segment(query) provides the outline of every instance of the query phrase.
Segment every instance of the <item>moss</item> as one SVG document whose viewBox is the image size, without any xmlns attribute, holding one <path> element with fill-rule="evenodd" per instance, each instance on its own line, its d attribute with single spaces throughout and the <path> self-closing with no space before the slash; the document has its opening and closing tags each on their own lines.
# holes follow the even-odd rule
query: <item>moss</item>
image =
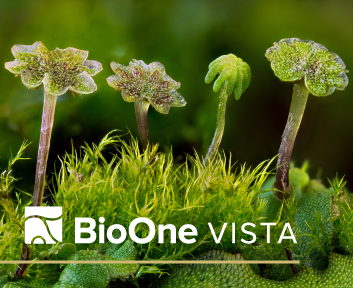
<svg viewBox="0 0 353 288">
<path fill-rule="evenodd" d="M 331 254 L 330 259 L 330 265 L 327 270 L 323 273 L 306 266 L 295 276 L 289 280 L 282 282 L 265 279 L 254 273 L 248 264 L 223 264 L 189 265 L 184 265 L 177 269 L 167 282 L 162 284 L 160 288 L 184 287 L 193 288 L 206 287 L 204 288 L 219 287 L 259 287 L 263 288 L 268 287 L 270 288 L 275 287 L 299 287 L 304 288 L 325 287 L 330 288 L 337 287 L 351 287 L 353 276 L 352 272 L 353 268 L 353 258 L 336 254 Z M 199 256 L 199 260 L 241 260 L 242 258 L 239 254 L 235 255 L 214 250 Z"/>
<path fill-rule="evenodd" d="M 244 259 L 273 260 L 287 259 L 285 249 L 292 251 L 294 259 L 302 260 L 296 269 L 303 269 L 313 276 L 321 274 L 311 268 L 303 268 L 304 264 L 314 266 L 318 254 L 325 262 L 323 266 L 318 262 L 316 268 L 326 268 L 330 251 L 349 254 L 353 238 L 343 236 L 352 231 L 352 206 L 348 199 L 342 196 L 342 183 L 328 190 L 316 180 L 310 180 L 304 168 L 291 170 L 290 175 L 291 187 L 297 190 L 294 196 L 273 208 L 267 191 L 272 187 L 273 179 L 265 183 L 270 171 L 271 161 L 264 162 L 252 169 L 244 165 L 234 168 L 229 160 L 223 155 L 219 155 L 213 160 L 212 165 L 203 166 L 199 157 L 188 157 L 188 161 L 179 166 L 175 165 L 171 154 L 157 153 L 158 145 L 141 153 L 135 139 L 128 143 L 118 137 L 108 134 L 99 145 L 86 145 L 81 152 L 73 151 L 60 158 L 62 167 L 52 180 L 57 188 L 53 192 L 54 206 L 63 206 L 63 245 L 32 245 L 32 258 L 43 259 L 67 259 L 71 257 L 91 256 L 95 259 L 120 258 L 113 251 L 123 251 L 121 245 L 110 246 L 106 244 L 74 244 L 75 217 L 105 218 L 106 227 L 113 224 L 121 224 L 127 229 L 132 220 L 138 217 L 148 217 L 156 224 L 172 224 L 179 228 L 186 223 L 194 225 L 199 232 L 195 244 L 184 244 L 178 240 L 176 244 L 170 244 L 168 233 L 163 245 L 157 244 L 157 237 L 149 243 L 129 246 L 134 251 L 132 259 L 176 260 L 193 258 L 212 249 L 219 249 L 231 254 L 240 253 Z M 9 219 L 15 219 L 21 225 L 24 220 L 23 208 L 31 203 L 24 204 L 17 202 L 14 206 L 13 212 L 7 213 L 0 226 L 0 251 L 7 251 L 0 254 L 0 260 L 11 260 L 19 258 L 23 234 L 19 225 Z M 106 280 L 100 281 L 97 287 L 105 287 L 111 279 L 129 276 L 125 281 L 132 284 L 138 284 L 142 287 L 158 282 L 158 276 L 168 273 L 174 274 L 172 267 L 165 265 L 142 265 L 133 272 L 125 270 L 121 267 L 101 267 L 95 271 Z M 65 268 L 58 265 L 31 265 L 28 271 L 29 277 L 36 279 L 44 278 L 45 284 L 52 285 L 59 282 L 58 287 L 86 286 L 79 282 L 62 282 L 65 274 L 71 275 L 74 268 L 69 265 Z M 252 265 L 247 268 L 248 276 L 255 277 L 260 273 L 272 280 L 292 279 L 292 271 L 284 265 L 265 266 L 260 269 L 257 265 Z M 241 225 L 246 222 L 256 223 L 256 227 L 251 231 L 257 234 L 256 245 L 248 245 L 241 242 L 241 237 L 249 241 L 241 231 Z M 299 243 L 303 243 L 303 247 L 288 240 L 278 243 L 285 222 L 290 222 Z M 217 235 L 224 223 L 229 223 L 220 244 L 215 244 L 208 226 L 208 222 L 212 223 Z M 260 225 L 261 222 L 277 222 L 271 229 L 271 242 L 266 244 L 266 227 Z M 117 150 L 109 162 L 102 154 L 107 145 L 114 146 Z M 0 268 L 8 274 L 14 272 L 16 265 L 5 265 Z M 147 236 L 148 230 L 142 227 L 135 233 L 142 238 Z M 232 243 L 231 223 L 235 223 L 235 243 Z M 84 266 L 80 267 L 83 272 L 80 277 L 84 280 L 89 279 L 84 274 Z M 263 219 L 267 212 L 272 218 Z"/>
<path fill-rule="evenodd" d="M 125 278 L 136 273 L 140 266 L 136 264 L 129 265 L 117 264 L 82 264 L 84 265 L 76 264 L 69 264 L 63 271 L 60 276 L 58 283 L 53 286 L 56 288 L 66 287 L 66 285 L 72 285 L 75 287 L 80 286 L 84 287 L 97 288 L 106 287 L 112 279 Z M 136 250 L 133 245 L 133 241 L 127 240 L 120 249 L 116 249 L 110 256 L 106 255 L 104 256 L 94 251 L 80 251 L 68 259 L 70 260 L 124 260 L 135 260 L 137 255 Z"/>
</svg>

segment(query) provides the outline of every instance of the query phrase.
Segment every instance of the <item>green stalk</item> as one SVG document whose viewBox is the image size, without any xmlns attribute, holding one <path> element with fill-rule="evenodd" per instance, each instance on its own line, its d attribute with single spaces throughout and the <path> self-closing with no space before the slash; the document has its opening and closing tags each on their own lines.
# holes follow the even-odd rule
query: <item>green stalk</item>
<svg viewBox="0 0 353 288">
<path fill-rule="evenodd" d="M 204 162 L 205 166 L 209 165 L 215 156 L 222 139 L 223 134 L 225 125 L 225 120 L 226 104 L 228 96 L 226 87 L 227 87 L 227 83 L 224 83 L 222 88 L 221 89 L 219 97 L 219 103 L 217 115 L 217 126 L 213 139 L 206 156 Z"/>
<path fill-rule="evenodd" d="M 42 117 L 42 121 L 40 139 L 38 151 L 36 171 L 35 183 L 32 202 L 31 206 L 41 206 L 44 192 L 46 171 L 52 130 L 54 119 L 55 109 L 56 105 L 57 97 L 47 93 L 48 92 L 44 92 L 44 101 Z M 30 253 L 29 248 L 27 244 L 23 243 L 22 251 L 20 260 L 30 260 Z M 20 277 L 25 275 L 29 264 L 20 264 L 16 270 L 16 276 Z"/>
<path fill-rule="evenodd" d="M 144 98 L 142 100 L 136 101 L 134 105 L 135 109 L 135 113 L 137 122 L 138 129 L 143 150 L 144 151 L 145 151 L 150 140 L 147 115 L 150 104 L 148 100 Z"/>
<path fill-rule="evenodd" d="M 282 137 L 277 164 L 276 179 L 274 184 L 274 188 L 281 191 L 274 190 L 273 192 L 276 197 L 281 200 L 288 199 L 290 195 L 289 172 L 290 161 L 293 148 L 295 141 L 296 136 L 303 116 L 309 92 L 304 83 L 304 79 L 294 83 L 294 85 L 290 110 L 286 126 Z"/>
</svg>

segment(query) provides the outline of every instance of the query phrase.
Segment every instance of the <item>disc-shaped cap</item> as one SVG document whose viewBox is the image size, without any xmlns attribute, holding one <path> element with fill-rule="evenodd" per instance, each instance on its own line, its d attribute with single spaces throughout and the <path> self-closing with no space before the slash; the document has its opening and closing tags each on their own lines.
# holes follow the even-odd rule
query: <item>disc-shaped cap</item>
<svg viewBox="0 0 353 288">
<path fill-rule="evenodd" d="M 134 102 L 144 98 L 148 100 L 151 105 L 159 112 L 163 114 L 168 114 L 170 107 L 181 107 L 186 105 L 186 101 L 176 90 L 180 87 L 180 83 L 175 81 L 169 76 L 166 74 L 164 66 L 159 62 L 153 62 L 148 65 L 141 60 L 132 60 L 127 67 L 115 62 L 111 62 L 111 68 L 116 74 L 107 78 L 107 81 L 110 86 L 121 92 L 123 99 L 128 102 Z"/>
<path fill-rule="evenodd" d="M 333 93 L 335 89 L 342 90 L 348 85 L 348 80 L 346 66 L 340 57 L 336 54 L 329 51 L 322 45 L 309 40 L 301 40 L 297 38 L 282 39 L 279 43 L 275 42 L 273 47 L 269 48 L 266 52 L 265 57 L 271 62 L 271 66 L 276 76 L 283 81 L 296 81 L 301 79 L 305 79 L 305 84 L 310 93 L 316 96 L 327 96 Z"/>
<path fill-rule="evenodd" d="M 32 45 L 13 45 L 12 52 L 16 59 L 14 61 L 5 63 L 5 68 L 14 74 L 21 75 L 22 81 L 27 88 L 36 88 L 43 84 L 46 92 L 55 96 L 59 96 L 63 94 L 68 90 L 78 94 L 88 94 L 95 91 L 97 87 L 91 76 L 95 75 L 102 70 L 102 65 L 98 61 L 86 60 L 88 55 L 88 51 L 71 48 L 61 49 L 57 48 L 50 52 L 39 40 Z"/>
</svg>

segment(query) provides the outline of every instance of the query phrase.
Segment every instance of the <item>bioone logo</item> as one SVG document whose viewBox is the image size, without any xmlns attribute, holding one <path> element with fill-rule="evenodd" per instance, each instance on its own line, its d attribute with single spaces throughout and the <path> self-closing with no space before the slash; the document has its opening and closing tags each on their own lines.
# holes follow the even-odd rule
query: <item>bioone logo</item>
<svg viewBox="0 0 353 288">
<path fill-rule="evenodd" d="M 87 217 L 75 217 L 75 243 L 94 243 L 97 239 L 97 231 L 99 243 L 104 243 L 106 237 L 109 242 L 117 244 L 124 242 L 128 234 L 131 240 L 139 244 L 144 244 L 153 240 L 156 234 L 156 226 L 150 219 L 143 217 L 136 218 L 130 224 L 127 232 L 124 226 L 117 224 L 113 224 L 106 229 L 104 224 L 105 218 L 100 216 L 98 228 L 95 220 Z M 58 219 L 62 214 L 62 207 L 25 207 L 25 244 L 56 244 L 55 240 L 62 242 L 62 218 Z M 172 224 L 158 224 L 158 243 L 163 245 L 165 238 L 165 230 L 170 230 L 170 243 L 176 243 L 178 237 L 185 244 L 190 244 L 195 243 L 198 232 L 195 226 L 190 224 L 183 225 L 178 229 Z M 208 223 L 214 242 L 219 244 L 226 229 L 231 229 L 232 237 L 232 243 L 236 244 L 236 227 L 234 222 L 231 227 L 227 228 L 228 223 L 224 223 L 221 231 L 217 235 L 212 223 Z M 285 239 L 291 240 L 295 243 L 297 243 L 295 236 L 291 228 L 290 223 L 283 223 L 285 224 L 277 243 L 281 243 Z M 241 227 L 242 233 L 252 236 L 252 240 L 248 240 L 240 239 L 244 244 L 251 244 L 256 241 L 257 235 L 250 231 L 246 230 L 246 226 L 257 227 L 252 223 L 244 223 Z M 135 232 L 140 230 L 135 227 L 140 224 L 147 225 L 149 229 L 148 235 L 144 238 L 139 238 Z M 271 243 L 270 231 L 272 226 L 276 226 L 278 223 L 261 223 L 259 225 L 267 227 L 267 243 Z M 121 233 L 115 233 L 117 229 Z M 90 237 L 81 237 L 84 235 Z M 113 237 L 118 235 L 118 238 Z"/>
<path fill-rule="evenodd" d="M 60 218 L 62 215 L 62 207 L 25 207 L 25 244 L 55 244 L 57 241 L 62 242 L 62 218 Z"/>
</svg>

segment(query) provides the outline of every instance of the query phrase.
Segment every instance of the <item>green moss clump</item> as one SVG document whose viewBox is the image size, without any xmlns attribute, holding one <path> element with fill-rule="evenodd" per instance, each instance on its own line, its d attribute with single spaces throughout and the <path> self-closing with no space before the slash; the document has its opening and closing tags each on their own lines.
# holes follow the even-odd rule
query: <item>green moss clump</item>
<svg viewBox="0 0 353 288">
<path fill-rule="evenodd" d="M 139 270 L 139 265 L 135 264 L 81 264 L 69 264 L 60 275 L 59 282 L 52 287 L 55 288 L 63 288 L 69 285 L 76 287 L 80 286 L 90 288 L 103 288 L 107 286 L 112 279 L 122 278 L 122 279 L 134 274 Z M 128 240 L 118 249 L 116 249 L 116 245 L 112 245 L 115 251 L 108 255 L 104 256 L 94 251 L 86 251 L 82 250 L 70 257 L 69 260 L 136 260 L 137 252 L 132 241 Z"/>
<path fill-rule="evenodd" d="M 329 288 L 340 287 L 352 287 L 353 275 L 353 260 L 352 256 L 345 256 L 337 254 L 330 254 L 330 265 L 324 273 L 316 270 L 310 267 L 304 266 L 302 270 L 295 276 L 289 280 L 282 282 L 270 280 L 264 278 L 254 273 L 248 264 L 216 264 L 194 265 L 184 265 L 175 270 L 173 274 L 166 283 L 161 284 L 161 288 L 170 288 L 174 287 L 193 288 L 206 287 L 204 288 L 219 287 L 255 287 L 264 288 L 299 287 L 304 288 L 325 287 Z M 241 260 L 242 258 L 239 254 L 235 255 L 219 251 L 213 250 L 199 257 L 200 260 Z"/>
<path fill-rule="evenodd" d="M 295 247 L 293 252 L 298 255 L 308 255 L 305 257 L 300 257 L 303 262 L 308 261 L 310 262 L 306 264 L 318 269 L 325 269 L 328 265 L 328 257 L 333 248 L 332 243 L 334 232 L 333 225 L 332 194 L 319 181 L 311 180 L 307 185 L 298 204 L 300 208 L 296 214 L 294 219 L 299 231 L 302 236 Z"/>
<path fill-rule="evenodd" d="M 82 257 L 125 259 L 114 253 L 126 244 L 110 246 L 106 244 L 74 244 L 75 217 L 105 218 L 105 225 L 120 224 L 127 229 L 132 220 L 138 217 L 147 217 L 156 224 L 173 224 L 178 229 L 186 223 L 194 225 L 198 230 L 195 244 L 184 244 L 177 239 L 177 244 L 170 244 L 170 235 L 166 233 L 164 244 L 158 244 L 156 236 L 150 243 L 129 245 L 132 259 L 149 260 L 179 260 L 192 258 L 213 249 L 218 249 L 231 254 L 240 253 L 246 260 L 287 260 L 286 249 L 292 252 L 293 259 L 301 260 L 301 264 L 296 266 L 297 270 L 303 269 L 318 276 L 317 270 L 302 267 L 307 264 L 322 270 L 328 265 L 330 252 L 350 253 L 349 247 L 353 247 L 352 239 L 343 235 L 352 231 L 352 203 L 342 196 L 342 183 L 327 190 L 318 180 L 310 180 L 305 168 L 290 170 L 291 187 L 296 191 L 291 198 L 278 205 L 273 205 L 272 187 L 273 179 L 266 181 L 271 161 L 262 163 L 251 170 L 244 165 L 234 170 L 230 161 L 223 155 L 219 155 L 213 160 L 212 165 L 204 166 L 198 157 L 190 158 L 182 165 L 176 167 L 171 154 L 157 153 L 158 145 L 141 153 L 134 138 L 129 143 L 108 134 L 99 145 L 85 146 L 80 159 L 80 153 L 73 151 L 61 158 L 62 168 L 53 178 L 56 185 L 51 205 L 63 207 L 63 244 L 49 245 L 31 245 L 32 259 L 51 259 L 55 260 Z M 24 206 L 31 204 L 11 201 L 13 209 L 7 211 L 0 225 L 0 260 L 18 260 L 23 239 L 22 227 Z M 126 270 L 122 267 L 99 266 L 95 273 L 103 277 L 95 287 L 106 287 L 111 279 L 122 278 L 127 282 L 145 287 L 159 281 L 159 276 L 168 273 L 174 275 L 173 267 L 162 265 L 142 265 L 132 270 Z M 76 278 L 74 266 L 46 265 L 31 265 L 27 274 L 40 285 L 62 285 L 57 287 L 87 287 L 84 281 L 91 277 L 82 265 L 82 276 Z M 254 277 L 259 274 L 271 280 L 291 280 L 293 275 L 288 265 L 267 265 L 260 269 L 256 264 L 247 267 L 248 276 Z M 243 244 L 240 239 L 251 240 L 241 230 L 241 225 L 247 222 L 255 223 L 256 227 L 250 230 L 258 236 L 255 245 Z M 278 243 L 285 221 L 290 223 L 299 244 L 287 239 Z M 215 244 L 208 223 L 212 224 L 218 236 L 224 223 L 228 223 L 220 244 Z M 118 149 L 109 162 L 101 153 L 109 145 Z M 261 222 L 275 222 L 276 226 L 271 227 L 271 242 L 267 244 L 267 231 Z M 8 275 L 16 269 L 16 265 L 2 265 L 0 271 Z M 138 226 L 137 237 L 147 237 L 148 229 Z M 232 243 L 231 223 L 235 223 L 235 243 Z M 5 186 L 9 195 L 13 195 L 9 187 Z M 20 281 L 10 285 L 22 285 Z"/>
</svg>

